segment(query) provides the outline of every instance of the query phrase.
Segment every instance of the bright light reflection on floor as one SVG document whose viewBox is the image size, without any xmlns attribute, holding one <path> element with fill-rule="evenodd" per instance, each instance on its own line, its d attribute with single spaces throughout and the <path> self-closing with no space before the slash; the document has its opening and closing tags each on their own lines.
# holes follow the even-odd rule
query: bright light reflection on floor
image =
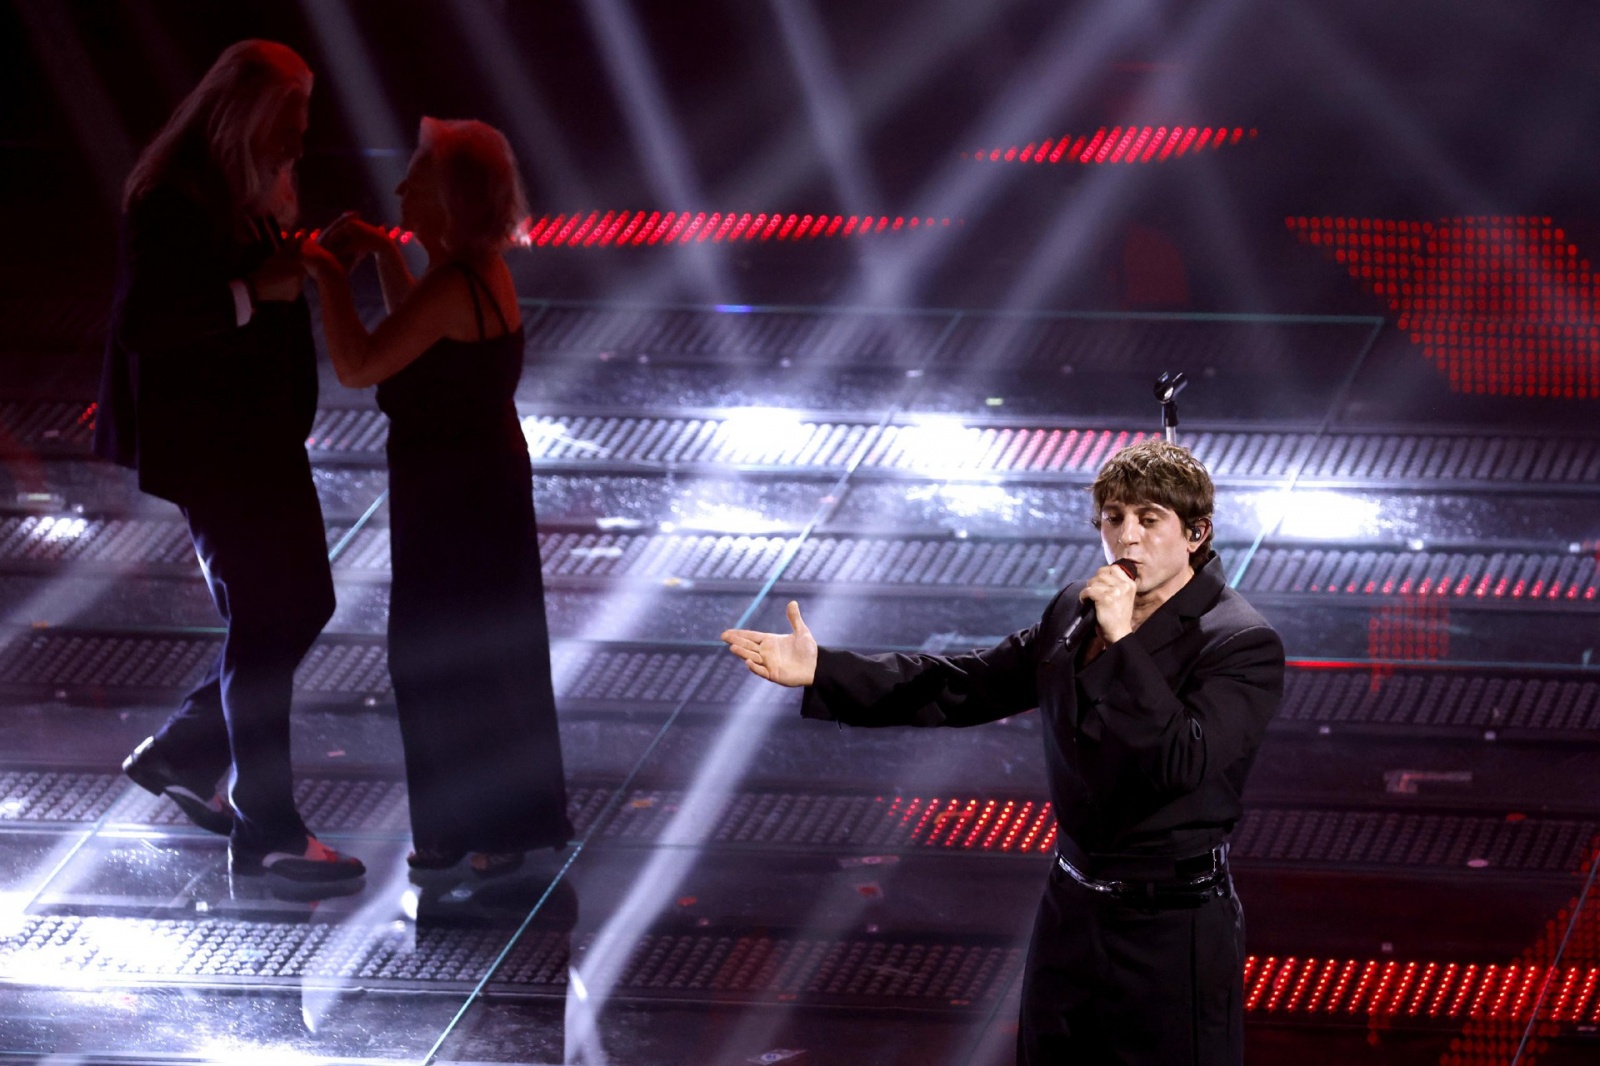
<svg viewBox="0 0 1600 1066">
<path fill-rule="evenodd" d="M 979 454 L 978 449 L 980 431 L 963 425 L 959 419 L 949 416 L 926 416 L 917 419 L 914 424 L 899 431 L 896 438 L 896 450 L 907 456 L 911 468 L 920 471 L 932 471 L 969 466 Z"/>
<path fill-rule="evenodd" d="M 678 521 L 673 524 L 675 528 L 695 530 L 721 534 L 754 535 L 776 532 L 787 528 L 786 523 L 773 520 L 754 510 L 727 504 L 714 504 L 697 501 L 693 507 L 681 513 Z"/>
<path fill-rule="evenodd" d="M 760 461 L 765 462 L 790 461 L 810 440 L 814 429 L 802 421 L 800 414 L 793 410 L 769 407 L 731 408 L 717 433 L 731 452 L 727 457 L 729 461 L 738 462 Z"/>
<path fill-rule="evenodd" d="M 961 517 L 972 517 L 980 515 L 992 515 L 1007 521 L 1018 519 L 1022 500 L 999 484 L 970 484 L 948 483 L 919 486 L 907 492 L 907 499 L 917 501 L 936 501 L 942 511 Z"/>
<path fill-rule="evenodd" d="M 732 793 L 762 749 L 764 739 L 775 721 L 764 698 L 741 699 L 719 730 L 674 813 L 625 898 L 597 932 L 580 965 L 573 965 L 565 1025 L 566 1062 L 605 1062 L 601 1017 L 640 940 L 678 893 L 679 887 L 698 861 Z"/>
<path fill-rule="evenodd" d="M 527 416 L 521 420 L 521 427 L 532 458 L 537 459 L 542 458 L 554 448 L 562 446 L 602 456 L 608 454 L 607 449 L 586 441 L 570 436 L 565 423 L 544 421 L 538 416 Z"/>
<path fill-rule="evenodd" d="M 75 540 L 83 534 L 87 527 L 87 520 L 80 517 L 46 517 L 39 520 L 38 533 L 46 542 L 55 542 L 65 540 Z"/>
<path fill-rule="evenodd" d="M 1282 516 L 1278 534 L 1287 537 L 1320 540 L 1370 539 L 1382 535 L 1379 502 L 1369 498 L 1327 490 L 1296 490 L 1279 495 L 1278 503 Z"/>
</svg>

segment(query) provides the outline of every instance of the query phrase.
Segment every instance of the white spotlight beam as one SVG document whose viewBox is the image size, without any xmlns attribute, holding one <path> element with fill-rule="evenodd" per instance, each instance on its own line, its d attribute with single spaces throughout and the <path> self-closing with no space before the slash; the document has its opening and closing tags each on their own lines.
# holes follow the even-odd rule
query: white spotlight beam
<svg viewBox="0 0 1600 1066">
<path fill-rule="evenodd" d="M 1041 126 L 1095 74 L 1122 43 L 1147 26 L 1156 13 L 1153 0 L 1102 0 L 1059 18 L 1049 38 L 1019 69 L 1005 92 L 993 103 L 976 128 L 965 136 L 967 144 L 1010 143 L 1035 139 Z M 999 193 L 1001 187 L 993 168 L 974 166 L 971 161 L 956 158 L 947 163 L 916 198 L 921 205 L 939 205 L 940 214 L 966 218 L 980 213 Z M 899 303 L 911 298 L 924 277 L 943 261 L 955 233 L 937 230 L 919 256 L 898 263 L 898 269 L 879 278 L 869 296 L 873 302 Z"/>
<path fill-rule="evenodd" d="M 865 164 L 850 103 L 841 86 L 841 78 L 829 53 L 827 40 L 809 0 L 770 0 L 792 66 L 800 81 L 813 134 L 818 140 L 824 161 L 847 214 L 860 215 L 883 215 L 881 196 Z"/>
<path fill-rule="evenodd" d="M 23 0 L 16 5 L 33 43 L 33 48 L 67 116 L 75 138 L 91 165 L 105 206 L 115 215 L 121 215 L 121 186 L 135 159 L 135 151 L 106 87 L 102 83 L 72 21 L 70 6 L 46 0 Z"/>
<path fill-rule="evenodd" d="M 859 130 L 869 129 L 900 107 L 952 53 L 967 45 L 985 26 L 1021 0 L 995 0 L 991 3 L 973 3 L 969 0 L 946 0 L 936 11 L 916 10 L 885 34 L 877 53 L 881 56 L 853 94 Z M 811 181 L 823 162 L 817 156 L 811 131 L 806 124 L 791 123 L 782 128 L 772 143 L 751 157 L 747 165 L 727 180 L 717 194 L 717 203 L 778 204 L 795 189 Z M 675 284 L 675 268 L 670 261 L 651 265 L 636 282 L 624 286 L 629 297 L 647 302 L 658 299 Z M 1000 180 L 1000 174 L 989 174 L 987 180 Z"/>
<path fill-rule="evenodd" d="M 1078 197 L 1068 200 L 1058 212 L 1054 223 L 1039 242 L 1004 303 L 1008 309 L 1030 310 L 1038 306 L 1065 275 L 1085 269 L 1089 251 L 1117 217 L 1119 209 L 1137 193 L 1140 184 L 1108 167 L 1094 169 Z M 1191 76 L 1221 38 L 1249 0 L 1226 0 L 1193 10 L 1187 32 L 1172 44 L 1161 72 L 1134 104 L 1135 111 L 1160 114 L 1173 108 L 1188 90 Z"/>
<path fill-rule="evenodd" d="M 1378 74 L 1356 52 L 1340 43 L 1338 32 L 1312 5 L 1300 3 L 1282 15 L 1284 23 L 1291 28 L 1304 55 L 1322 68 L 1321 72 L 1307 72 L 1306 79 L 1337 87 L 1354 106 L 1357 118 L 1383 138 L 1385 149 L 1397 160 L 1433 185 L 1456 206 L 1454 213 L 1471 216 L 1497 213 L 1496 200 L 1451 163 L 1449 151 L 1440 143 L 1429 126 L 1409 109 L 1402 94 L 1387 90 Z"/>
<path fill-rule="evenodd" d="M 621 108 L 642 165 L 658 199 L 663 203 L 693 211 L 706 202 L 676 122 L 667 105 L 665 94 L 637 23 L 624 0 L 585 0 L 584 8 L 597 37 L 603 60 L 621 100 Z M 731 288 L 723 275 L 720 259 L 713 249 L 696 243 L 678 248 L 692 268 L 707 300 L 716 303 L 729 303 Z"/>
<path fill-rule="evenodd" d="M 300 0 L 303 12 L 331 69 L 318 78 L 318 87 L 331 89 L 362 151 L 369 190 L 375 204 L 388 204 L 395 183 L 404 175 L 411 140 L 401 132 L 371 57 L 349 9 L 344 0 Z"/>
<path fill-rule="evenodd" d="M 567 147 L 564 135 L 546 107 L 543 94 L 512 45 L 508 26 L 491 11 L 486 0 L 459 0 L 449 6 L 473 56 L 481 63 L 485 81 L 509 127 L 507 133 L 515 146 L 521 166 L 539 174 L 538 188 L 549 204 L 578 206 L 584 203 L 591 187 Z"/>
</svg>

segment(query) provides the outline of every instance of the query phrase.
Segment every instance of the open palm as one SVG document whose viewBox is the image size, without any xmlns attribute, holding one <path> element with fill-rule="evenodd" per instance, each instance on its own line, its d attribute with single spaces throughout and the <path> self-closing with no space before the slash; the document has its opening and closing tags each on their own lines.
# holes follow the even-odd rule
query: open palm
<svg viewBox="0 0 1600 1066">
<path fill-rule="evenodd" d="M 745 661 L 750 671 L 767 680 L 789 687 L 809 686 L 814 682 L 818 645 L 802 618 L 798 604 L 792 600 L 785 609 L 793 633 L 781 634 L 739 629 L 724 630 L 720 636 L 734 654 Z"/>
</svg>

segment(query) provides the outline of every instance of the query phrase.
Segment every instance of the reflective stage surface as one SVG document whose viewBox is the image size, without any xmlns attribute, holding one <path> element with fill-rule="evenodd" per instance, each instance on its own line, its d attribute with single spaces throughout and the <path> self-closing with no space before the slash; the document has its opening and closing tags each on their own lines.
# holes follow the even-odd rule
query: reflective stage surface
<svg viewBox="0 0 1600 1066">
<path fill-rule="evenodd" d="M 865 649 L 967 650 L 1034 622 L 1056 589 L 1100 565 L 1086 489 L 1104 457 L 1160 425 L 1150 381 L 1166 368 L 1189 373 L 1180 431 L 1218 480 L 1217 541 L 1233 581 L 1283 633 L 1292 659 L 1288 693 L 1255 769 L 1233 855 L 1248 919 L 1247 1022 L 1252 1062 L 1594 1062 L 1600 1055 L 1599 795 L 1600 437 L 1581 405 L 1496 403 L 1452 393 L 1404 336 L 1375 319 L 676 309 L 528 303 L 528 364 L 519 401 L 532 451 L 576 843 L 503 877 L 409 873 L 404 778 L 384 655 L 388 539 L 381 415 L 328 380 L 311 446 L 338 588 L 339 612 L 300 672 L 294 739 L 302 810 L 317 833 L 370 866 L 360 892 L 313 900 L 228 874 L 225 847 L 119 776 L 117 765 L 203 671 L 221 639 L 179 515 L 85 455 L 92 373 L 76 395 L 0 397 L 0 604 L 0 1059 L 111 1062 L 1008 1064 L 1023 950 L 1054 840 L 1034 715 L 963 731 L 862 731 L 800 721 L 797 695 L 754 680 L 715 638 L 728 625 L 778 629 L 793 598 L 822 642 Z M 1410 391 L 1403 425 L 1393 417 L 1398 380 Z"/>
</svg>

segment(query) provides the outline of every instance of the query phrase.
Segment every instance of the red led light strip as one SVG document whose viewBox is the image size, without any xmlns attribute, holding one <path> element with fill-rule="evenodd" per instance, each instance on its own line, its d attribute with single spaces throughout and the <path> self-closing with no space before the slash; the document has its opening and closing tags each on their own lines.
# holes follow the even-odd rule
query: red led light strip
<svg viewBox="0 0 1600 1066">
<path fill-rule="evenodd" d="M 541 247 L 597 247 L 651 246 L 659 244 L 723 243 L 778 240 L 795 242 L 827 238 L 861 237 L 891 232 L 947 228 L 961 223 L 947 218 L 892 216 L 865 216 L 635 211 L 589 212 L 527 219 L 523 244 Z"/>
<path fill-rule="evenodd" d="M 546 215 L 526 218 L 519 228 L 518 245 L 542 247 L 631 247 L 670 244 L 785 241 L 797 242 L 831 238 L 867 237 L 885 233 L 925 231 L 963 225 L 960 219 L 908 216 L 879 216 L 743 213 L 667 212 L 639 210 Z M 390 237 L 409 244 L 414 234 L 394 226 L 387 231 Z M 321 230 L 295 230 L 293 238 L 316 240 Z"/>
<path fill-rule="evenodd" d="M 1412 598 L 1422 611 L 1425 600 L 1463 599 L 1594 600 L 1600 597 L 1600 546 L 1581 545 L 1585 553 L 1558 557 L 1518 557 L 1513 553 L 1450 556 L 1442 553 L 1434 562 L 1435 573 L 1417 573 L 1421 557 L 1396 556 L 1367 568 L 1367 577 L 1347 579 L 1341 586 L 1336 580 L 1300 579 L 1283 580 L 1270 587 L 1274 590 L 1331 594 L 1402 596 Z M 1308 559 L 1301 573 L 1312 572 L 1316 564 Z"/>
<path fill-rule="evenodd" d="M 1242 140 L 1256 138 L 1259 130 L 1242 128 L 1117 126 L 1109 129 L 1101 127 L 1093 135 L 1067 136 L 1029 143 L 1023 147 L 994 148 L 962 153 L 962 158 L 986 162 L 1004 162 L 1093 165 L 1162 162 L 1172 158 L 1238 144 Z"/>
<path fill-rule="evenodd" d="M 1322 249 L 1366 289 L 1384 299 L 1397 316 L 1397 323 L 1448 378 L 1451 390 L 1465 393 L 1591 399 L 1600 397 L 1600 306 L 1596 274 L 1562 229 L 1543 217 L 1466 217 L 1417 222 L 1376 219 L 1295 216 L 1285 222 L 1300 240 Z"/>
<path fill-rule="evenodd" d="M 1600 907 L 1593 893 L 1585 893 L 1558 910 L 1537 941 L 1496 974 L 1495 966 L 1484 967 L 1482 985 L 1472 997 L 1464 1028 L 1451 1042 L 1448 1061 L 1463 1066 L 1503 1066 L 1512 1060 L 1511 1048 L 1521 1049 L 1515 1060 L 1521 1066 L 1533 1066 L 1546 1049 L 1548 1039 L 1559 1034 L 1562 1023 L 1592 1025 L 1600 1021 L 1600 922 Z M 1600 864 L 1600 837 L 1590 841 L 1581 869 L 1592 878 Z M 1452 1005 L 1455 1014 L 1468 997 L 1464 989 Z"/>
<path fill-rule="evenodd" d="M 1053 853 L 1057 832 L 1051 803 L 1030 801 L 898 797 L 883 803 L 886 816 L 894 822 L 898 835 L 903 842 L 938 848 L 1026 853 Z"/>
<path fill-rule="evenodd" d="M 1483 965 L 1427 961 L 1308 959 L 1250 956 L 1245 961 L 1244 982 L 1246 1011 L 1282 1015 L 1368 1016 L 1446 1020 L 1458 1018 L 1528 1021 L 1541 988 L 1548 989 L 1538 1018 L 1552 1022 L 1600 1022 L 1600 965 L 1576 965 L 1552 969 L 1533 964 Z"/>
</svg>

